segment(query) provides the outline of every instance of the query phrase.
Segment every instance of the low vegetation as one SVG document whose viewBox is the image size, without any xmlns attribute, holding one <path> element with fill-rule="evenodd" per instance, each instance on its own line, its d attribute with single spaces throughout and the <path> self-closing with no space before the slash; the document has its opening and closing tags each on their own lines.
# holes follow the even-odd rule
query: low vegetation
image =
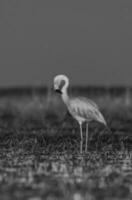
<svg viewBox="0 0 132 200">
<path fill-rule="evenodd" d="M 96 122 L 91 122 L 89 130 L 88 152 L 81 155 L 79 151 L 80 139 L 79 128 L 77 122 L 68 114 L 64 105 L 59 97 L 50 93 L 46 96 L 41 94 L 17 96 L 2 96 L 0 100 L 0 199 L 6 200 L 11 199 L 28 200 L 39 200 L 43 199 L 48 200 L 83 200 L 124 199 L 128 200 L 132 198 L 132 122 L 132 110 L 131 99 L 126 98 L 125 94 L 116 96 L 107 93 L 95 95 L 93 91 L 91 97 L 98 104 L 108 123 L 108 128 Z M 87 90 L 85 89 L 82 95 L 87 96 Z M 78 91 L 74 93 L 79 94 Z M 85 132 L 85 125 L 83 128 Z"/>
</svg>

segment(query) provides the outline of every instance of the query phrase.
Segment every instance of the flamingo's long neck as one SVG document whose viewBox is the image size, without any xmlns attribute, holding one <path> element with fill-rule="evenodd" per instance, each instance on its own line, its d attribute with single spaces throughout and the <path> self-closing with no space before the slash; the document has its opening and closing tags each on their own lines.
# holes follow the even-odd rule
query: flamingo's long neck
<svg viewBox="0 0 132 200">
<path fill-rule="evenodd" d="M 68 90 L 65 90 L 62 95 L 62 98 L 65 104 L 68 105 L 69 103 L 69 97 L 67 91 Z"/>
<path fill-rule="evenodd" d="M 67 90 L 67 89 L 69 85 L 69 81 L 67 78 L 65 81 L 65 85 L 63 86 L 62 93 L 62 98 L 65 104 L 68 105 L 69 103 L 69 96 Z"/>
</svg>

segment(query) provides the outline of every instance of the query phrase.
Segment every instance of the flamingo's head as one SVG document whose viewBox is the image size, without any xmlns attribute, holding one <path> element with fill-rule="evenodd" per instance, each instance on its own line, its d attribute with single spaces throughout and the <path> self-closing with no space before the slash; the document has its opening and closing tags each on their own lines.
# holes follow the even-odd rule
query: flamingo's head
<svg viewBox="0 0 132 200">
<path fill-rule="evenodd" d="M 59 93 L 62 94 L 64 93 L 67 88 L 69 84 L 69 78 L 68 80 L 67 76 L 63 75 L 57 75 L 56 77 L 55 75 L 54 82 L 54 90 Z"/>
</svg>

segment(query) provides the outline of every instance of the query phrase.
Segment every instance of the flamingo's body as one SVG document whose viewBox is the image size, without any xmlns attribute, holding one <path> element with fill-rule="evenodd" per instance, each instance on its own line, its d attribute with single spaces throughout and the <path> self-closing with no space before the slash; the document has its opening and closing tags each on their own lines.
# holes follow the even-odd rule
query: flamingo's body
<svg viewBox="0 0 132 200">
<path fill-rule="evenodd" d="M 80 126 L 81 141 L 80 148 L 80 152 L 82 153 L 83 138 L 82 129 L 82 123 L 86 122 L 87 123 L 86 130 L 86 142 L 85 151 L 87 151 L 88 130 L 88 123 L 91 121 L 97 121 L 106 125 L 106 122 L 103 116 L 99 110 L 98 106 L 91 100 L 84 97 L 70 98 L 67 93 L 67 89 L 69 85 L 69 79 L 64 75 L 57 75 L 54 79 L 54 89 L 61 94 L 61 96 L 68 109 L 68 110 L 73 117 L 74 118 L 76 119 Z"/>
</svg>

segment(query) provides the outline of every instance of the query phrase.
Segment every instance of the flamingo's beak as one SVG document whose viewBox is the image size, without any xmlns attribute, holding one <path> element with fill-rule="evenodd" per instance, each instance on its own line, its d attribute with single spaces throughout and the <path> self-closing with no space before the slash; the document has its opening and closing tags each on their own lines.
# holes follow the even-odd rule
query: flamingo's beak
<svg viewBox="0 0 132 200">
<path fill-rule="evenodd" d="M 56 89 L 55 91 L 60 94 L 62 94 L 62 91 L 60 89 Z"/>
</svg>

